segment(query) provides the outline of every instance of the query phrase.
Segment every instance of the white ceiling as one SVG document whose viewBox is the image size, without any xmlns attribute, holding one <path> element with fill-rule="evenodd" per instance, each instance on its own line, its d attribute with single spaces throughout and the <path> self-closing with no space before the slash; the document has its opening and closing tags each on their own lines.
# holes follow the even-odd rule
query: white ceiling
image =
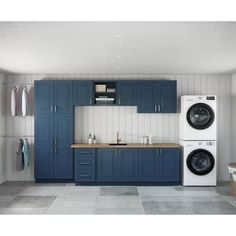
<svg viewBox="0 0 236 236">
<path fill-rule="evenodd" d="M 229 73 L 236 72 L 236 22 L 0 22 L 0 70 L 16 73 L 69 74 L 188 74 Z"/>
</svg>

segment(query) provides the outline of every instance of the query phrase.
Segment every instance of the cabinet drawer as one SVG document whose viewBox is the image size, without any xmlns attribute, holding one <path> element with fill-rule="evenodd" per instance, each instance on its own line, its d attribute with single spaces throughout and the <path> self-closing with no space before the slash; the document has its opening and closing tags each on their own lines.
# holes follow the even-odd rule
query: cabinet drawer
<svg viewBox="0 0 236 236">
<path fill-rule="evenodd" d="M 93 148 L 84 148 L 82 149 L 76 149 L 75 152 L 75 157 L 78 158 L 94 158 L 95 160 L 95 149 Z"/>
<path fill-rule="evenodd" d="M 84 168 L 88 168 L 95 167 L 95 158 L 90 157 L 86 158 L 83 157 L 83 158 L 78 157 L 80 158 L 75 158 L 75 168 L 83 169 Z"/>
<path fill-rule="evenodd" d="M 78 169 L 76 167 L 75 172 L 75 182 L 90 182 L 95 181 L 95 171 L 90 170 L 86 170 Z"/>
</svg>

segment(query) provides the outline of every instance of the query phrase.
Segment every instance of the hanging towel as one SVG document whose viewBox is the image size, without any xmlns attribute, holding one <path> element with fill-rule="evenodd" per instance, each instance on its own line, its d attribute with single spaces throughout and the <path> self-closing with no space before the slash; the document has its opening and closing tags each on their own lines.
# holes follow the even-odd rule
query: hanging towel
<svg viewBox="0 0 236 236">
<path fill-rule="evenodd" d="M 23 144 L 22 150 L 24 157 L 24 168 L 27 169 L 25 168 L 29 167 L 29 157 L 30 159 L 29 154 L 29 144 L 27 139 L 24 139 Z"/>
<path fill-rule="evenodd" d="M 21 139 L 19 139 L 17 144 L 16 157 L 16 170 L 19 171 L 23 170 L 24 168 L 24 154 L 22 152 L 23 144 L 23 140 Z"/>
<path fill-rule="evenodd" d="M 28 105 L 28 96 L 27 89 L 25 86 L 24 89 L 22 91 L 22 115 L 25 116 L 27 115 Z"/>
<path fill-rule="evenodd" d="M 11 114 L 12 116 L 16 116 L 17 114 L 17 106 L 16 95 L 17 89 L 15 86 L 12 90 L 11 95 Z"/>
</svg>

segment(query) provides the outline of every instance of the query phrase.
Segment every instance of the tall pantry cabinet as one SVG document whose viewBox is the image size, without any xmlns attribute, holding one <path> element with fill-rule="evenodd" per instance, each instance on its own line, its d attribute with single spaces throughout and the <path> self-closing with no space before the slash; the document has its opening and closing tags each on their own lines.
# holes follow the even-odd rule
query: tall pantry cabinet
<svg viewBox="0 0 236 236">
<path fill-rule="evenodd" d="M 73 118 L 74 120 L 72 101 L 72 81 L 57 81 L 49 80 L 45 81 L 41 80 L 42 81 L 35 81 L 35 181 L 47 181 L 73 180 L 73 152 L 70 146 L 73 142 Z"/>
</svg>

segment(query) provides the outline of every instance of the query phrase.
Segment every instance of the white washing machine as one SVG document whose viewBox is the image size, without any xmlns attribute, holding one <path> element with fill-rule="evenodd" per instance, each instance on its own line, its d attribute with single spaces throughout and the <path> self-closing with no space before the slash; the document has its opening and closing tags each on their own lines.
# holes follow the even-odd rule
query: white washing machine
<svg viewBox="0 0 236 236">
<path fill-rule="evenodd" d="M 217 125 L 216 108 L 217 110 L 216 96 L 212 95 L 207 95 L 201 96 L 203 95 L 195 96 L 197 95 L 192 96 L 186 95 L 188 96 L 181 96 L 181 110 L 179 120 L 179 139 L 184 140 L 217 140 Z"/>
<path fill-rule="evenodd" d="M 183 164 L 182 169 L 183 172 L 182 177 L 182 184 L 185 186 L 216 186 L 216 165 L 217 159 L 216 152 L 217 154 L 216 145 L 216 141 L 182 141 L 181 139 L 180 144 L 182 147 L 183 156 L 182 163 Z"/>
</svg>

